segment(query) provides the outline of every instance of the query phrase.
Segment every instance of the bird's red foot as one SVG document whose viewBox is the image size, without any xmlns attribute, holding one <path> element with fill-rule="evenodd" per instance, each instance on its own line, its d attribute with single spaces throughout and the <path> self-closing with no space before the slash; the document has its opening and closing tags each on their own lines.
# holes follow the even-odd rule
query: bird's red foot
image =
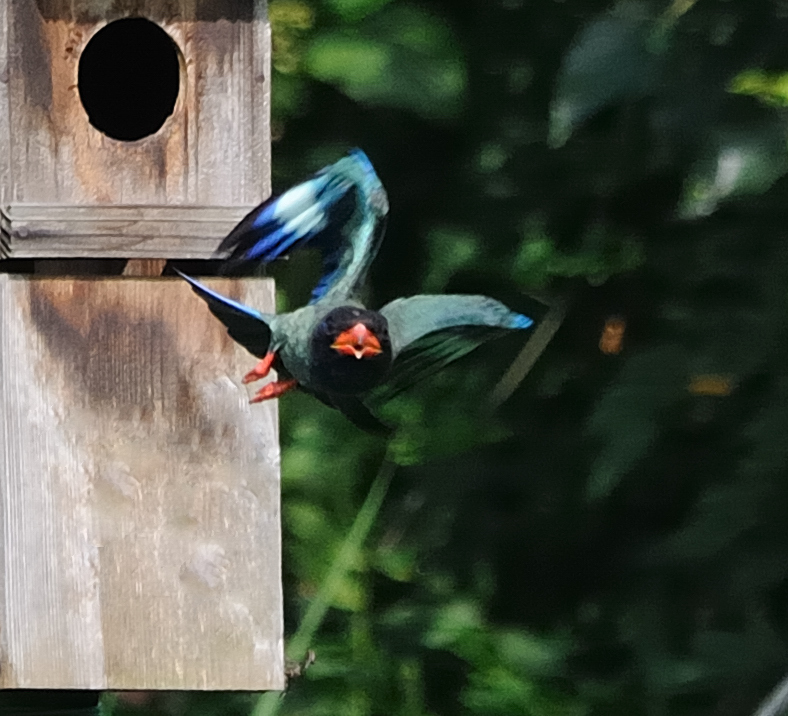
<svg viewBox="0 0 788 716">
<path fill-rule="evenodd" d="M 297 386 L 297 382 L 294 378 L 282 381 L 277 381 L 269 383 L 257 392 L 253 398 L 251 398 L 250 403 L 259 403 L 270 399 L 277 398 Z"/>
<path fill-rule="evenodd" d="M 270 371 L 276 356 L 276 352 L 268 352 L 258 363 L 253 369 L 246 374 L 242 380 L 242 384 L 247 384 L 261 379 L 267 376 Z"/>
</svg>

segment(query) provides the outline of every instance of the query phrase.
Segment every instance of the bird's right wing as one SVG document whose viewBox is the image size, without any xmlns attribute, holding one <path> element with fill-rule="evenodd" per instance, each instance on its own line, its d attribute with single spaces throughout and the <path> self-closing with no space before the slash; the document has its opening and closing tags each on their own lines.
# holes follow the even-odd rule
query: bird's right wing
<svg viewBox="0 0 788 716">
<path fill-rule="evenodd" d="M 208 288 L 199 282 L 176 269 L 177 273 L 190 284 L 195 293 L 206 302 L 210 310 L 226 327 L 230 336 L 255 356 L 262 357 L 268 352 L 272 335 L 269 323 L 274 317 L 268 314 L 264 314 L 220 294 Z"/>
<path fill-rule="evenodd" d="M 248 214 L 224 240 L 217 251 L 217 256 L 226 257 L 228 268 L 249 262 L 267 263 L 288 255 L 301 246 L 318 248 L 323 258 L 323 269 L 320 281 L 313 291 L 311 304 L 328 295 L 345 299 L 356 292 L 365 278 L 384 233 L 388 204 L 386 193 L 370 161 L 360 149 L 354 149 L 349 154 L 279 196 L 268 200 Z"/>
</svg>

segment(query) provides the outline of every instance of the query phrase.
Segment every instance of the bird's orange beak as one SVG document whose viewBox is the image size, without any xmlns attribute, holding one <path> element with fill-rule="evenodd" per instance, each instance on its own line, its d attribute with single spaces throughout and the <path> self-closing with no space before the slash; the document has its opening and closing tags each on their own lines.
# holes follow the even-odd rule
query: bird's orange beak
<svg viewBox="0 0 788 716">
<path fill-rule="evenodd" d="M 330 347 L 343 355 L 352 355 L 359 359 L 367 357 L 371 357 L 382 353 L 382 349 L 379 341 L 376 335 L 363 324 L 359 322 L 349 329 L 341 333 Z"/>
</svg>

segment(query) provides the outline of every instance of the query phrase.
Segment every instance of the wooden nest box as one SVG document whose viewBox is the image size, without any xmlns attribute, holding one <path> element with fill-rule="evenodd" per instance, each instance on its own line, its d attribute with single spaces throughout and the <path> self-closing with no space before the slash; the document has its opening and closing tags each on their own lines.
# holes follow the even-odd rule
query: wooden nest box
<svg viewBox="0 0 788 716">
<path fill-rule="evenodd" d="M 175 278 L 84 275 L 86 263 L 75 259 L 207 259 L 234 224 L 269 193 L 269 33 L 263 0 L 0 0 L 0 228 L 3 259 L 35 259 L 33 272 L 19 273 L 20 261 L 0 263 L 0 688 L 89 689 L 281 689 L 284 683 L 279 501 L 279 457 L 276 404 L 250 406 L 240 378 L 256 361 L 236 345 L 184 282 Z M 269 280 L 208 280 L 209 284 L 239 300 L 273 311 L 273 286 Z"/>
</svg>

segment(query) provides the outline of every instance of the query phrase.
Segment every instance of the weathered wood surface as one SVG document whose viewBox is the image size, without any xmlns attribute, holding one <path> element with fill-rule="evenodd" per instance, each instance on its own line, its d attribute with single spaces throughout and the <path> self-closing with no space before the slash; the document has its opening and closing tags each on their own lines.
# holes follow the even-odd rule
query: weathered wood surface
<svg viewBox="0 0 788 716">
<path fill-rule="evenodd" d="M 256 360 L 232 342 L 198 297 L 181 280 L 36 278 L 4 275 L 0 277 L 0 408 L 4 417 L 0 450 L 0 687 L 103 689 L 278 689 L 283 687 L 282 601 L 280 567 L 279 460 L 276 403 L 249 406 L 250 390 L 239 381 Z M 273 308 L 273 286 L 269 280 L 207 280 L 208 284 L 226 294 L 266 310 Z"/>
<path fill-rule="evenodd" d="M 62 207 L 55 205 L 17 205 L 0 211 L 0 227 L 7 226 L 5 248 L 0 241 L 0 257 L 27 258 L 133 257 L 150 258 L 211 259 L 220 241 L 253 207 L 206 207 L 102 206 Z"/>
<path fill-rule="evenodd" d="M 262 0 L 5 0 L 0 3 L 0 205 L 6 215 L 0 224 L 14 257 L 43 256 L 122 256 L 182 258 L 206 258 L 231 224 L 270 193 L 269 65 L 270 61 L 270 33 Z M 181 86 L 175 109 L 158 133 L 131 143 L 112 139 L 91 126 L 78 94 L 78 61 L 90 38 L 108 22 L 128 16 L 143 16 L 158 23 L 171 36 L 181 51 Z M 197 220 L 195 239 L 188 241 L 183 228 L 168 228 L 168 222 L 179 223 L 181 219 L 135 217 L 137 224 L 120 228 L 87 226 L 73 213 L 61 218 L 43 216 L 25 225 L 24 212 L 37 212 L 30 204 L 58 207 L 98 207 L 100 223 L 126 220 L 106 217 L 107 207 L 222 207 L 229 210 L 218 222 Z M 92 233 L 109 243 L 106 254 L 84 237 Z M 69 227 L 75 225 L 77 250 L 68 242 Z"/>
</svg>

